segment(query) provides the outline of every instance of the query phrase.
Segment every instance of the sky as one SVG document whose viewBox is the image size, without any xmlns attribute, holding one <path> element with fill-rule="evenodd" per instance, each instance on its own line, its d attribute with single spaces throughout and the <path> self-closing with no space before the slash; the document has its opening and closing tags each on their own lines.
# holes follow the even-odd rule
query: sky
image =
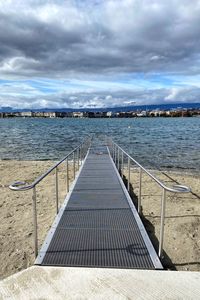
<svg viewBox="0 0 200 300">
<path fill-rule="evenodd" d="M 0 107 L 24 108 L 28 109 L 43 108 L 86 108 L 175 103 L 200 103 L 200 0 L 89 0 L 4 0 L 0 0 Z"/>
</svg>

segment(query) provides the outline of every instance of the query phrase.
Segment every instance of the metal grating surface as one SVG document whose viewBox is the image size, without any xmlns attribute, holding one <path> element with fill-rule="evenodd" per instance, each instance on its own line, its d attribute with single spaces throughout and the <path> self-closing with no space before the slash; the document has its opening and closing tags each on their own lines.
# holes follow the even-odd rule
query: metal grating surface
<svg viewBox="0 0 200 300">
<path fill-rule="evenodd" d="M 94 229 L 113 229 L 111 230 L 120 229 L 135 230 L 136 226 L 136 220 L 132 217 L 132 213 L 130 209 L 85 209 L 79 210 L 69 209 L 64 212 L 62 219 L 61 219 L 59 224 L 59 228 L 63 227 L 68 228 L 78 228 L 87 229 L 85 228 Z"/>
<path fill-rule="evenodd" d="M 105 146 L 98 148 L 92 148 L 82 169 L 71 195 L 50 242 L 47 250 L 44 254 L 40 251 L 40 256 L 43 257 L 41 265 L 62 266 L 106 267 L 154 269 L 155 267 L 132 211 L 125 195 L 118 177 L 107 151 L 107 148 Z"/>
<path fill-rule="evenodd" d="M 109 267 L 132 268 L 143 268 L 154 269 L 153 264 L 150 258 L 146 247 L 141 237 L 136 234 L 139 232 L 123 230 L 91 229 L 74 229 L 57 229 L 51 243 L 47 253 L 44 258 L 43 265 L 77 266 L 98 267 Z"/>
<path fill-rule="evenodd" d="M 100 209 L 119 208 L 129 208 L 128 202 L 124 200 L 124 195 L 122 191 L 118 191 L 120 192 L 118 194 L 116 190 L 114 194 L 112 191 L 107 191 L 97 190 L 95 191 L 74 191 L 72 195 L 71 196 L 66 209 L 69 208 L 75 208 L 79 209 L 83 208 L 83 209 L 87 208 L 96 209 L 102 208 Z"/>
</svg>

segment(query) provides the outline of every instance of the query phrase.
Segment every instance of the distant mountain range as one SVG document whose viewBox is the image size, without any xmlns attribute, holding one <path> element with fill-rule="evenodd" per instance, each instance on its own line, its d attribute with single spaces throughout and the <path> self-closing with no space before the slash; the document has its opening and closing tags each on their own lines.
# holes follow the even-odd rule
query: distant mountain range
<svg viewBox="0 0 200 300">
<path fill-rule="evenodd" d="M 119 107 L 95 108 L 77 108 L 79 109 L 71 108 L 50 108 L 30 109 L 17 109 L 9 107 L 2 107 L 0 108 L 0 112 L 11 112 L 18 111 L 16 112 L 27 111 L 34 111 L 41 112 L 39 111 L 50 112 L 72 112 L 78 111 L 83 112 L 81 111 L 100 112 L 105 111 L 120 112 L 124 111 L 122 112 L 141 110 L 157 110 L 155 109 L 162 110 L 166 110 L 179 109 L 177 108 L 184 109 L 200 109 L 200 102 L 198 103 L 176 103 L 170 104 L 144 105 L 124 106 Z"/>
</svg>

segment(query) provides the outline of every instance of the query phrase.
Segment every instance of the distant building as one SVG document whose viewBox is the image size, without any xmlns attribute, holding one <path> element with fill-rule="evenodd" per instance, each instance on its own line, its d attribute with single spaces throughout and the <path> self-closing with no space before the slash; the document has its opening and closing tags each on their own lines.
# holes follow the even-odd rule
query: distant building
<svg viewBox="0 0 200 300">
<path fill-rule="evenodd" d="M 200 116 L 200 109 L 182 109 L 163 110 L 155 109 L 157 110 L 147 111 L 140 111 L 142 110 L 130 111 L 126 112 L 126 111 L 117 112 L 107 111 L 98 111 L 100 112 L 89 111 L 79 112 L 81 111 L 69 112 L 58 111 L 60 112 L 52 111 L 46 111 L 48 112 L 42 111 L 35 112 L 29 111 L 10 111 L 6 112 L 0 111 L 0 118 L 26 117 L 30 117 L 53 118 L 64 118 L 68 117 L 81 118 L 109 118 L 113 117 L 118 118 L 144 117 L 185 117 Z"/>
<path fill-rule="evenodd" d="M 31 111 L 23 111 L 25 112 L 21 112 L 21 117 L 33 117 L 33 112 Z"/>
<path fill-rule="evenodd" d="M 44 112 L 34 112 L 34 117 L 44 117 Z"/>
<path fill-rule="evenodd" d="M 12 114 L 16 117 L 21 117 L 21 112 L 15 112 Z"/>
<path fill-rule="evenodd" d="M 113 117 L 113 113 L 114 112 L 110 111 L 106 113 L 107 117 L 110 117 L 108 118 Z"/>
<path fill-rule="evenodd" d="M 57 115 L 57 113 L 55 112 L 43 112 L 43 117 L 50 118 L 55 118 Z"/>
<path fill-rule="evenodd" d="M 5 113 L 4 112 L 0 112 L 0 118 L 4 118 L 5 117 Z"/>
<path fill-rule="evenodd" d="M 93 112 L 86 112 L 86 117 L 90 118 L 94 118 L 95 117 L 95 113 Z"/>
<path fill-rule="evenodd" d="M 55 112 L 55 117 L 64 118 L 68 117 L 72 117 L 72 112 Z"/>
<path fill-rule="evenodd" d="M 142 111 L 139 113 L 137 113 L 137 117 L 146 117 L 147 115 L 147 111 Z"/>
<path fill-rule="evenodd" d="M 84 114 L 83 112 L 73 112 L 72 115 L 74 118 L 83 118 Z"/>
<path fill-rule="evenodd" d="M 58 112 L 56 112 L 56 117 L 59 118 L 71 118 L 72 116 L 72 112 L 60 111 Z"/>
</svg>

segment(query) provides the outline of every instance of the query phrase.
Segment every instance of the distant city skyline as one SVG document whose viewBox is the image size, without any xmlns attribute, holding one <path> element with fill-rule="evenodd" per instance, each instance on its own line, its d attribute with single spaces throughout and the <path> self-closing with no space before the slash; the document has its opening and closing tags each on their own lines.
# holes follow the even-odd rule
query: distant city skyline
<svg viewBox="0 0 200 300">
<path fill-rule="evenodd" d="M 0 107 L 10 106 L 16 109 L 65 108 L 85 108 L 106 107 L 176 103 L 200 103 L 200 0 L 174 0 L 163 1 L 155 0 L 104 0 L 100 1 L 78 0 L 65 1 L 57 0 L 29 0 L 25 1 L 3 0 L 0 3 L 0 21 L 1 25 L 0 40 Z"/>
</svg>

